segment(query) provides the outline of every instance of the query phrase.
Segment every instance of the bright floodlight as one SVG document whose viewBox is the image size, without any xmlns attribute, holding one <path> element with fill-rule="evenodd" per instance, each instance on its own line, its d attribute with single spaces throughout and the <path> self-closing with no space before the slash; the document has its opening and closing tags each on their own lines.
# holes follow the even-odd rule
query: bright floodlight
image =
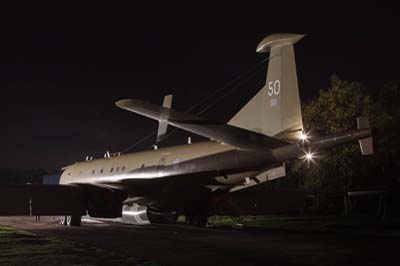
<svg viewBox="0 0 400 266">
<path fill-rule="evenodd" d="M 306 159 L 310 161 L 310 159 L 311 161 L 314 157 L 313 153 L 309 152 L 310 153 L 306 153 L 305 158 L 306 156 Z"/>
<path fill-rule="evenodd" d="M 305 132 L 301 132 L 300 139 L 300 140 L 304 141 L 308 139 L 308 136 Z"/>
</svg>

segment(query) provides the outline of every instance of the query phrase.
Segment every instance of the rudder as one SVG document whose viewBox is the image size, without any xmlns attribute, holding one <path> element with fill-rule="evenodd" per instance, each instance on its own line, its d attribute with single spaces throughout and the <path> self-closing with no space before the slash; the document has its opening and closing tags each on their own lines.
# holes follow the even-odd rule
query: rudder
<svg viewBox="0 0 400 266">
<path fill-rule="evenodd" d="M 298 141 L 302 132 L 303 127 L 298 86 L 293 44 L 302 39 L 305 35 L 295 34 L 273 34 L 263 39 L 257 47 L 257 52 L 261 53 L 270 52 L 266 84 L 229 122 L 228 124 L 254 131 L 269 136 L 273 136 L 280 139 L 291 141 Z"/>
</svg>

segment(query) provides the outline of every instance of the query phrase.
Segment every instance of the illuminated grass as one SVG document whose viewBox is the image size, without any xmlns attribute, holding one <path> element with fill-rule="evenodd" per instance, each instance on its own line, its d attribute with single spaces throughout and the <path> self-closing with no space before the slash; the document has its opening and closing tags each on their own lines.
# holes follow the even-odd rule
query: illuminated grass
<svg viewBox="0 0 400 266">
<path fill-rule="evenodd" d="M 246 226 L 263 228 L 308 231 L 318 231 L 323 232 L 338 228 L 347 228 L 352 229 L 355 231 L 363 230 L 368 227 L 377 226 L 381 228 L 388 224 L 392 225 L 396 225 L 397 228 L 400 228 L 400 220 L 387 220 L 384 222 L 377 216 L 353 215 L 343 215 L 321 216 L 297 216 L 275 215 L 266 215 L 264 216 L 243 216 L 239 217 L 223 216 L 214 216 L 209 218 L 209 221 L 216 226 L 233 226 L 239 224 Z"/>
<path fill-rule="evenodd" d="M 110 251 L 88 246 L 70 241 L 57 239 L 52 237 L 38 235 L 28 232 L 6 227 L 0 227 L 0 265 L 15 266 L 23 265 L 36 266 L 43 265 L 50 266 L 57 265 L 61 266 L 68 265 L 84 266 L 95 265 L 118 265 L 122 266 L 133 265 L 158 265 L 153 263 L 145 261 L 140 261 L 130 257 L 115 253 Z"/>
</svg>

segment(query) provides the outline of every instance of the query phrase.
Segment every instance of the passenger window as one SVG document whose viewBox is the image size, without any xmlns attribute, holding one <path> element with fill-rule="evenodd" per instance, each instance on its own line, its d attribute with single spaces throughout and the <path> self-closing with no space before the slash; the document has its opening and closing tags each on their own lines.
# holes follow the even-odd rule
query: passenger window
<svg viewBox="0 0 400 266">
<path fill-rule="evenodd" d="M 119 170 L 119 165 L 116 169 L 116 172 L 120 171 Z"/>
<path fill-rule="evenodd" d="M 125 166 L 122 167 L 122 172 L 124 172 L 125 168 Z"/>
<path fill-rule="evenodd" d="M 92 175 L 96 174 L 95 173 L 95 170 L 93 168 Z"/>
<path fill-rule="evenodd" d="M 111 168 L 110 172 L 111 174 L 114 170 L 114 168 Z"/>
<path fill-rule="evenodd" d="M 103 169 L 101 169 L 100 171 L 101 175 L 103 173 Z"/>
</svg>

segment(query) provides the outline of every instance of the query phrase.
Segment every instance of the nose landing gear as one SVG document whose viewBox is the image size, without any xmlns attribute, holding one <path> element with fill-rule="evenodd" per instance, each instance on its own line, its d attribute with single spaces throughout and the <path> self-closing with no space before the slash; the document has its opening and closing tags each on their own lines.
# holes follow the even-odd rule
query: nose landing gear
<svg viewBox="0 0 400 266">
<path fill-rule="evenodd" d="M 80 226 L 81 224 L 81 215 L 67 215 L 65 216 L 61 216 L 60 219 L 60 223 L 58 224 L 65 226 Z"/>
</svg>

